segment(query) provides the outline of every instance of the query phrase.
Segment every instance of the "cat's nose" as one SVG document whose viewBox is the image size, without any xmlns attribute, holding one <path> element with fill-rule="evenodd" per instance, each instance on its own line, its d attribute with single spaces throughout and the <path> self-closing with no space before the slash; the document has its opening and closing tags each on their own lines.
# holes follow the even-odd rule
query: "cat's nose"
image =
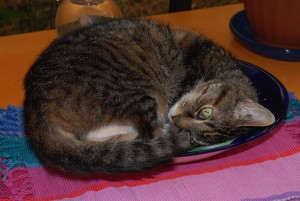
<svg viewBox="0 0 300 201">
<path fill-rule="evenodd" d="M 176 125 L 178 124 L 180 117 L 180 115 L 175 115 L 177 116 L 173 116 L 171 117 L 172 119 L 173 124 Z"/>
<path fill-rule="evenodd" d="M 174 125 L 180 128 L 188 128 L 190 126 L 190 122 L 191 124 L 190 118 L 188 118 L 181 114 L 176 115 L 172 116 L 171 117 L 172 121 Z"/>
</svg>

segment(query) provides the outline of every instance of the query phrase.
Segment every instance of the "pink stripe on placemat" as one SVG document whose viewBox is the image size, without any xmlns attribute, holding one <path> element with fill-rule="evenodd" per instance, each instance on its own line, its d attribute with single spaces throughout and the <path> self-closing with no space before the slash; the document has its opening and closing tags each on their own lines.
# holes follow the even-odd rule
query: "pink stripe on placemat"
<svg viewBox="0 0 300 201">
<path fill-rule="evenodd" d="M 7 195 L 10 195 L 10 199 L 6 199 L 8 200 L 18 201 L 19 200 L 25 200 L 34 197 L 35 193 L 32 185 L 31 180 L 28 174 L 28 169 L 24 167 L 17 167 L 12 169 L 6 174 L 6 178 L 5 182 L 1 182 L 0 189 L 0 201 L 5 200 L 5 199 L 1 199 Z"/>
<path fill-rule="evenodd" d="M 191 201 L 208 200 L 230 201 L 235 200 L 240 200 L 250 198 L 260 198 L 280 194 L 283 192 L 300 191 L 300 171 L 297 171 L 299 166 L 300 157 L 300 153 L 293 154 L 282 158 L 278 158 L 275 160 L 270 160 L 257 164 L 227 168 L 222 170 L 203 174 L 195 174 L 172 179 L 173 180 L 164 180 L 154 183 L 138 186 L 109 187 L 99 191 L 88 191 L 80 196 L 75 197 L 73 200 L 100 200 L 111 201 L 115 200 L 122 201 L 164 201 L 168 200 L 177 201 L 187 200 Z M 65 201 L 70 199 L 61 199 Z"/>
<path fill-rule="evenodd" d="M 285 125 L 276 132 L 272 134 L 269 134 L 259 139 L 221 154 L 208 160 L 195 163 L 162 167 L 151 171 L 146 171 L 139 173 L 124 174 L 116 175 L 100 175 L 87 178 L 74 175 L 51 172 L 43 168 L 28 168 L 27 171 L 34 189 L 35 189 L 35 196 L 42 198 L 52 197 L 61 198 L 68 196 L 74 197 L 82 195 L 91 190 L 98 190 L 102 191 L 111 187 L 125 188 L 122 186 L 146 186 L 163 181 L 178 179 L 187 175 L 202 174 L 219 171 L 232 168 L 238 166 L 247 166 L 257 163 L 261 163 L 270 160 L 274 160 L 279 157 L 286 157 L 285 153 L 293 154 L 295 152 L 299 151 L 299 145 L 292 132 L 288 130 L 289 126 Z"/>
<path fill-rule="evenodd" d="M 54 172 L 43 168 L 24 168 L 28 177 L 24 177 L 24 181 L 30 177 L 30 189 L 35 190 L 27 196 L 38 197 L 42 200 L 54 198 L 60 198 L 81 196 L 90 191 L 102 191 L 109 188 L 118 188 L 144 186 L 170 180 L 171 181 L 184 177 L 194 175 L 198 175 L 221 171 L 240 166 L 249 166 L 258 163 L 262 163 L 269 160 L 275 160 L 281 157 L 286 157 L 299 151 L 299 130 L 300 120 L 286 124 L 273 133 L 239 147 L 233 149 L 207 160 L 189 164 L 168 166 L 157 168 L 153 170 L 136 173 L 113 175 L 102 175 L 87 177 Z M 7 174 L 10 178 L 3 182 L 4 186 L 12 186 L 9 182 L 18 180 L 21 175 L 12 173 L 17 169 L 11 169 Z M 25 188 L 20 190 L 28 191 Z M 236 185 L 230 183 L 227 185 Z M 10 195 L 14 195 L 13 191 Z"/>
<path fill-rule="evenodd" d="M 287 132 L 292 136 L 293 140 L 294 141 L 299 144 L 300 144 L 300 119 L 297 120 L 287 124 L 286 125 L 285 127 Z"/>
</svg>

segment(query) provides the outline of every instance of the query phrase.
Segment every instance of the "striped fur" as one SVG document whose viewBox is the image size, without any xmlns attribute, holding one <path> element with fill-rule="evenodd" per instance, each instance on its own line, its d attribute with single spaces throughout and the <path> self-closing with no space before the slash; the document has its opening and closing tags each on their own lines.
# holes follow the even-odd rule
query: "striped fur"
<svg viewBox="0 0 300 201">
<path fill-rule="evenodd" d="M 33 147 L 44 162 L 50 166 L 76 172 L 114 172 L 142 170 L 170 160 L 175 156 L 201 144 L 214 143 L 226 140 L 240 133 L 241 128 L 234 126 L 236 122 L 232 121 L 233 111 L 240 101 L 247 99 L 256 100 L 255 92 L 246 76 L 240 71 L 234 58 L 227 52 L 219 46 L 199 35 L 178 29 L 172 29 L 168 26 L 146 20 L 136 20 L 121 19 L 92 26 L 74 32 L 54 41 L 46 51 L 39 57 L 26 76 L 25 83 L 26 94 L 25 103 L 25 122 L 26 132 Z M 220 117 L 214 117 L 202 124 L 190 124 L 197 121 L 192 116 L 205 104 L 217 105 Z M 184 115 L 186 124 L 173 122 L 168 120 L 168 111 L 176 102 Z M 122 128 L 126 128 L 129 133 L 121 131 L 122 135 L 108 138 L 101 142 L 90 140 L 99 138 L 98 133 L 111 131 L 116 132 Z"/>
</svg>

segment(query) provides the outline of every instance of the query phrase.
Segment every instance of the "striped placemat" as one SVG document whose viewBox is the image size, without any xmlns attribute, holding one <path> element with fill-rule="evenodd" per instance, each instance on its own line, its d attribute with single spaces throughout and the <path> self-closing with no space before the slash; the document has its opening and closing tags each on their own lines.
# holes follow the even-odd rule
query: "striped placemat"
<svg viewBox="0 0 300 201">
<path fill-rule="evenodd" d="M 101 200 L 108 201 L 112 200 L 144 201 L 151 200 L 174 201 L 193 200 L 197 201 L 202 200 L 206 201 L 211 200 L 245 200 L 249 201 L 258 200 L 290 200 L 295 201 L 300 199 L 300 101 L 291 97 L 290 106 L 287 118 L 283 124 L 271 133 L 249 143 L 235 148 L 206 160 L 188 164 L 176 165 L 168 165 L 144 172 L 112 175 L 104 175 L 82 176 L 64 173 L 44 168 L 30 147 L 24 135 L 21 107 L 10 106 L 6 109 L 0 109 L 0 168 L 1 172 L 0 195 L 0 200 Z"/>
</svg>

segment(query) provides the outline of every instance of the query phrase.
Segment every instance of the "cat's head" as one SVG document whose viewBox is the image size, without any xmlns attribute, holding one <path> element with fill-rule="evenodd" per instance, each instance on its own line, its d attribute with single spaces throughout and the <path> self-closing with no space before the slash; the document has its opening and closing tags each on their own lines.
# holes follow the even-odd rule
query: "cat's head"
<svg viewBox="0 0 300 201">
<path fill-rule="evenodd" d="M 221 82 L 212 81 L 208 82 L 198 83 L 195 88 L 186 94 L 172 106 L 168 114 L 169 120 L 179 128 L 186 129 L 190 131 L 192 139 L 199 144 L 204 145 L 217 143 L 228 140 L 240 135 L 250 127 L 258 127 L 267 126 L 273 124 L 275 120 L 274 115 L 267 109 L 256 102 L 256 96 L 253 89 L 238 85 Z"/>
</svg>

